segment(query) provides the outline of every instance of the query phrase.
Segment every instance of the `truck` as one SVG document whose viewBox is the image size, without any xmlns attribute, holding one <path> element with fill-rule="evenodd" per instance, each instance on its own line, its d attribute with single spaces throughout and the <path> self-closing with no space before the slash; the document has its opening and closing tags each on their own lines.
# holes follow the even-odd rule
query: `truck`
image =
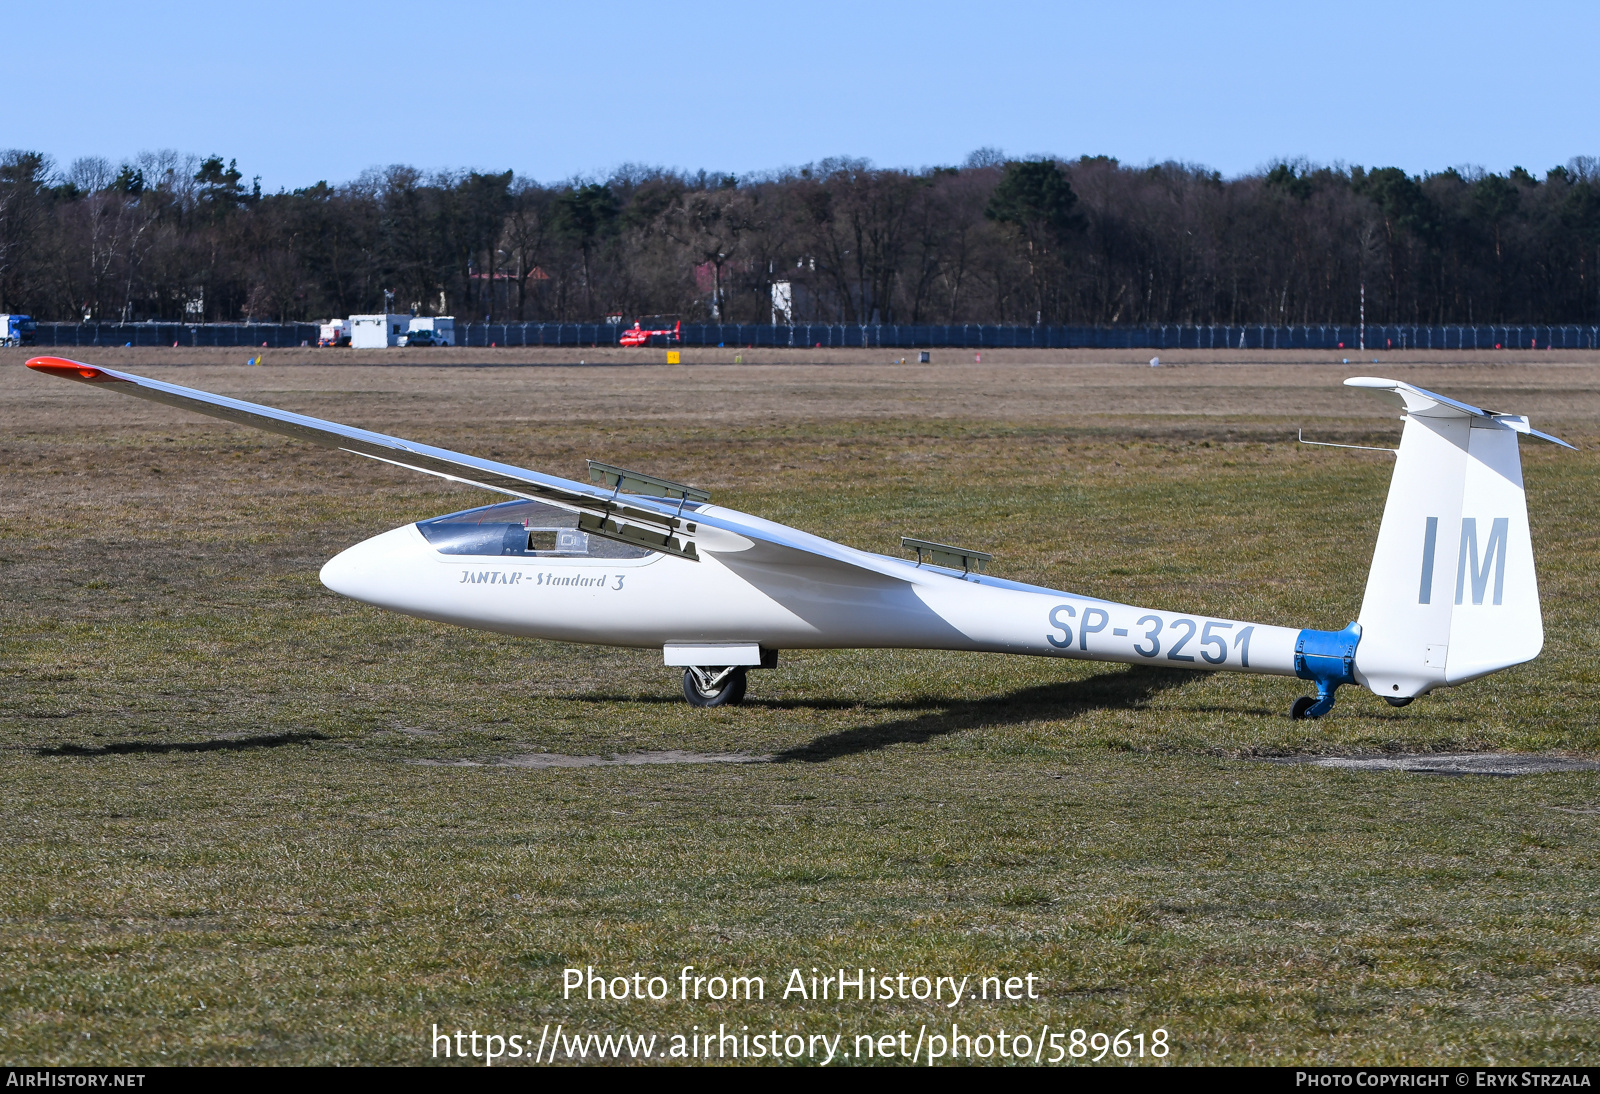
<svg viewBox="0 0 1600 1094">
<path fill-rule="evenodd" d="M 416 316 L 411 318 L 407 332 L 396 344 L 402 346 L 412 345 L 449 346 L 455 345 L 453 316 Z"/>
<path fill-rule="evenodd" d="M 351 322 L 347 319 L 332 319 L 319 325 L 319 338 L 317 343 L 319 347 L 340 346 L 351 346 Z"/>
<path fill-rule="evenodd" d="M 34 344 L 36 335 L 36 323 L 30 316 L 19 314 L 0 314 L 0 345 L 10 347 Z"/>
</svg>

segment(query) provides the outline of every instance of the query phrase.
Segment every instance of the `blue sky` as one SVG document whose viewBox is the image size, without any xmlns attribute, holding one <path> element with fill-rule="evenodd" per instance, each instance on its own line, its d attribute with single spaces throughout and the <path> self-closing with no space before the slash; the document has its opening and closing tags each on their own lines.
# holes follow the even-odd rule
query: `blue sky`
<svg viewBox="0 0 1600 1094">
<path fill-rule="evenodd" d="M 1502 172 L 1517 164 L 1539 172 L 1579 154 L 1600 155 L 1592 45 L 1600 36 L 1600 4 L 1563 2 L 1339 3 L 1036 2 L 1032 0 L 885 2 L 510 3 L 488 0 L 455 8 L 435 3 L 75 3 L 8 5 L 0 146 L 44 150 L 63 165 L 84 154 L 120 159 L 158 147 L 234 158 L 267 189 L 348 180 L 374 165 L 508 169 L 545 181 L 602 172 L 625 161 L 744 174 L 845 154 L 896 167 L 959 163 L 972 149 L 990 145 L 1014 154 L 1106 154 L 1134 163 L 1178 158 L 1237 175 L 1284 156 L 1427 171 L 1464 163 Z"/>
</svg>

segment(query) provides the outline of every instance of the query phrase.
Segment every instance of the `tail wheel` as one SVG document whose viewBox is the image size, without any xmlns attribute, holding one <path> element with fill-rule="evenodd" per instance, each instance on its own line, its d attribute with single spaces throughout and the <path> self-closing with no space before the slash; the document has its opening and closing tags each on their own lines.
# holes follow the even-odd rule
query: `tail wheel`
<svg viewBox="0 0 1600 1094">
<path fill-rule="evenodd" d="M 744 666 L 728 667 L 691 667 L 684 669 L 683 684 L 684 696 L 693 707 L 712 707 L 741 704 L 745 696 L 747 685 L 747 674 Z"/>
<path fill-rule="evenodd" d="M 1311 708 L 1316 705 L 1317 699 L 1310 696 L 1301 696 L 1295 700 L 1291 708 L 1290 715 L 1291 719 L 1296 720 L 1306 719 Z"/>
</svg>

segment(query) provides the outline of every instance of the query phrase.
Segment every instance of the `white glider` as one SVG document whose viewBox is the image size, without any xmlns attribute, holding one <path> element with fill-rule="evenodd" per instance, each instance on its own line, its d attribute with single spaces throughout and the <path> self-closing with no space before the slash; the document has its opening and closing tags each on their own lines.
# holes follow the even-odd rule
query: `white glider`
<svg viewBox="0 0 1600 1094">
<path fill-rule="evenodd" d="M 697 707 L 737 703 L 745 694 L 747 668 L 774 666 L 780 649 L 915 648 L 1018 654 L 1304 677 L 1319 693 L 1296 700 L 1292 717 L 1320 717 L 1332 708 L 1337 687 L 1354 682 L 1399 706 L 1436 688 L 1463 683 L 1536 657 L 1543 635 L 1517 440 L 1519 433 L 1574 447 L 1530 428 L 1525 417 L 1490 412 L 1395 380 L 1355 377 L 1345 384 L 1375 390 L 1404 408 L 1405 425 L 1359 619 L 1340 631 L 1298 629 L 1133 606 L 987 576 L 986 553 L 906 538 L 916 562 L 866 552 L 710 503 L 709 493 L 592 461 L 587 484 L 97 366 L 43 356 L 27 363 L 36 370 L 267 430 L 494 491 L 516 499 L 402 526 L 349 548 L 323 566 L 321 581 L 336 592 L 389 610 L 477 629 L 572 642 L 662 649 L 666 665 L 684 668 L 684 695 Z"/>
</svg>

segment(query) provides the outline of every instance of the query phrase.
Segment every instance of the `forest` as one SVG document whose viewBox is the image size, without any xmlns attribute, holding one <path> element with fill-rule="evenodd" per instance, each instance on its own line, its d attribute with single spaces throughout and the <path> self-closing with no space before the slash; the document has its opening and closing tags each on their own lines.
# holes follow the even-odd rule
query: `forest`
<svg viewBox="0 0 1600 1094">
<path fill-rule="evenodd" d="M 395 309 L 489 321 L 596 321 L 608 316 L 676 315 L 687 321 L 957 324 L 1353 323 L 1363 302 L 1368 323 L 1582 323 L 1600 320 L 1600 160 L 1582 156 L 1542 173 L 1455 168 L 1417 176 L 1396 168 L 1282 162 L 1233 178 L 1191 163 L 1125 165 L 1110 157 L 1016 160 L 983 148 L 957 166 L 899 170 L 844 157 L 758 175 L 730 176 L 623 165 L 608 176 L 542 183 L 507 170 L 427 172 L 401 165 L 368 171 L 353 181 L 265 194 L 232 160 L 153 151 L 121 163 L 90 157 L 62 166 L 40 151 L 0 152 L 0 312 L 25 312 L 42 321 L 286 322 Z"/>
</svg>

